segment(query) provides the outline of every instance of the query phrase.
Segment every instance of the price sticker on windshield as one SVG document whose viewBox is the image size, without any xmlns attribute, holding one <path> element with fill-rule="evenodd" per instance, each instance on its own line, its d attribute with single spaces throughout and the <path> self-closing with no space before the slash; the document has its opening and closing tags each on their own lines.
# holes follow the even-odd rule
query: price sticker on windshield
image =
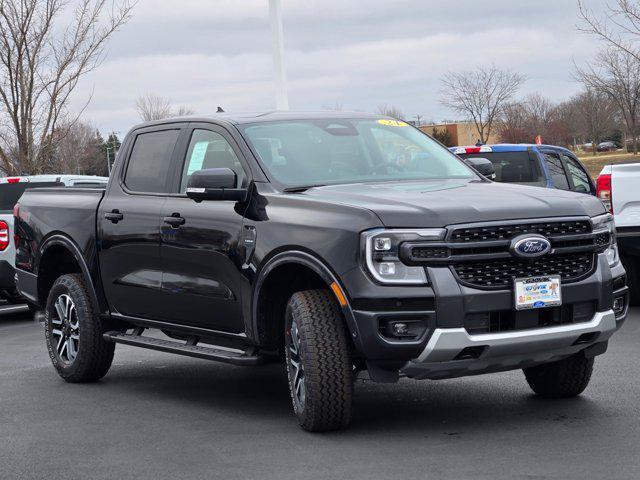
<svg viewBox="0 0 640 480">
<path fill-rule="evenodd" d="M 376 121 L 378 122 L 377 123 L 382 125 L 396 127 L 405 127 L 409 125 L 406 122 L 398 120 L 386 119 L 380 119 Z"/>
</svg>

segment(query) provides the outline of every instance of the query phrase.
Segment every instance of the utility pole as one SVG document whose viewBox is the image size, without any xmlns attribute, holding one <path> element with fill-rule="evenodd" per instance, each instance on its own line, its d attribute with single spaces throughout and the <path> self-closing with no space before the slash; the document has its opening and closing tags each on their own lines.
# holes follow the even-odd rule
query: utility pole
<svg viewBox="0 0 640 480">
<path fill-rule="evenodd" d="M 276 100 L 276 108 L 279 110 L 287 110 L 289 109 L 284 60 L 283 30 L 282 19 L 281 0 L 269 0 L 270 20 L 272 36 L 273 59 L 275 72 Z"/>
<path fill-rule="evenodd" d="M 107 166 L 108 176 L 110 176 L 111 170 L 110 158 L 109 151 L 109 146 L 107 142 L 105 145 L 106 156 Z"/>
<path fill-rule="evenodd" d="M 418 114 L 415 115 L 416 121 L 416 127 L 420 127 L 421 125 L 421 121 L 422 115 Z"/>
</svg>

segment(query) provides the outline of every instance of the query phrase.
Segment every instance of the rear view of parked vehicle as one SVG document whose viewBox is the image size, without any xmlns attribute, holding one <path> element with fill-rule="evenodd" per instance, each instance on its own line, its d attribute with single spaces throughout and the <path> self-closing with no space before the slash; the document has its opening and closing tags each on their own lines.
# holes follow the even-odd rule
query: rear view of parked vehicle
<svg viewBox="0 0 640 480">
<path fill-rule="evenodd" d="M 31 176 L 0 177 L 0 296 L 11 303 L 20 303 L 25 301 L 15 289 L 15 265 L 14 222 L 13 209 L 21 195 L 28 189 L 46 187 L 60 187 L 69 186 L 78 187 L 89 186 L 94 187 L 105 186 L 108 180 L 106 177 L 77 175 L 39 175 Z"/>
<path fill-rule="evenodd" d="M 626 163 L 605 166 L 598 177 L 597 182 L 597 196 L 602 200 L 606 207 L 614 216 L 621 259 L 627 273 L 632 305 L 640 305 L 640 163 Z"/>
</svg>

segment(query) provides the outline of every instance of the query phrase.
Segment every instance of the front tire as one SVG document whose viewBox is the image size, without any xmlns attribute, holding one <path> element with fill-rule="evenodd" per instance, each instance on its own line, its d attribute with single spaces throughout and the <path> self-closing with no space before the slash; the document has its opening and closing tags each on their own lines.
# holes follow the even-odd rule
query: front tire
<svg viewBox="0 0 640 480">
<path fill-rule="evenodd" d="M 328 292 L 323 290 L 311 290 L 294 293 L 288 303 L 286 310 L 285 344 L 287 372 L 294 412 L 302 429 L 312 432 L 338 430 L 348 426 L 351 419 L 353 388 L 352 371 L 353 367 L 350 348 L 341 314 L 335 302 Z"/>
<path fill-rule="evenodd" d="M 107 373 L 113 360 L 115 344 L 103 339 L 103 326 L 99 316 L 93 309 L 83 277 L 78 274 L 67 274 L 58 278 L 54 283 L 47 300 L 44 323 L 46 343 L 52 363 L 59 375 L 66 381 L 72 383 L 92 382 L 100 379 Z"/>
<path fill-rule="evenodd" d="M 537 394 L 546 398 L 570 398 L 580 395 L 586 388 L 590 381 L 593 369 L 594 362 L 594 358 L 586 358 L 580 353 L 559 361 L 524 369 L 524 373 L 527 381 L 532 390 Z"/>
</svg>

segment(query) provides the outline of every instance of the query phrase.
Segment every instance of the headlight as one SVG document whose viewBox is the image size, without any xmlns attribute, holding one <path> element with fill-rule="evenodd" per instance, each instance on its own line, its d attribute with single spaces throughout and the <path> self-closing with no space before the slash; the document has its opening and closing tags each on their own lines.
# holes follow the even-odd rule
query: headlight
<svg viewBox="0 0 640 480">
<path fill-rule="evenodd" d="M 619 261 L 618 249 L 616 239 L 616 231 L 614 221 L 612 215 L 606 214 L 592 219 L 594 234 L 605 231 L 609 233 L 609 244 L 607 248 L 604 252 L 607 257 L 608 261 L 610 267 L 615 266 Z"/>
<path fill-rule="evenodd" d="M 399 250 L 401 243 L 409 241 L 413 242 L 443 240 L 445 233 L 445 229 L 418 229 L 414 230 L 398 229 L 378 229 L 362 233 L 363 261 L 365 268 L 374 279 L 383 284 L 394 284 L 417 285 L 428 283 L 424 267 L 420 266 L 407 266 L 399 259 Z"/>
</svg>

